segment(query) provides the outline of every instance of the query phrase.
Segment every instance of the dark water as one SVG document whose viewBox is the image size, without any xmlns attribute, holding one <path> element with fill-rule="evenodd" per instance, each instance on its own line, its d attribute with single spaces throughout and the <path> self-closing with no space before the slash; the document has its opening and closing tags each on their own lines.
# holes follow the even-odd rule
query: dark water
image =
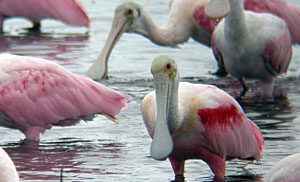
<svg viewBox="0 0 300 182">
<path fill-rule="evenodd" d="M 199 83 L 215 84 L 234 96 L 238 96 L 240 83 L 230 78 L 220 79 L 209 74 L 216 69 L 210 49 L 191 41 L 183 45 L 178 49 L 162 48 L 139 36 L 126 34 L 117 45 L 113 52 L 109 63 L 110 79 L 102 83 L 116 89 L 127 92 L 132 95 L 133 99 L 127 108 L 119 116 L 119 124 L 114 124 L 100 115 L 87 124 L 83 122 L 75 126 L 65 128 L 55 127 L 43 135 L 39 145 L 21 142 L 24 137 L 21 133 L 15 130 L 0 128 L 0 144 L 11 156 L 17 167 L 22 181 L 59 181 L 62 168 L 64 181 L 170 181 L 174 177 L 169 161 L 162 162 L 151 159 L 149 155 L 150 140 L 141 118 L 139 108 L 141 100 L 145 94 L 152 90 L 150 67 L 153 58 L 161 53 L 167 53 L 171 55 L 177 60 L 183 81 Z M 42 34 L 29 34 L 23 28 L 31 25 L 22 19 L 13 19 L 5 22 L 5 34 L 0 36 L 1 43 L 0 48 L 1 52 L 10 52 L 15 54 L 42 57 L 53 61 L 78 74 L 83 74 L 97 57 L 104 43 L 110 27 L 114 9 L 121 1 L 111 1 L 83 0 L 92 20 L 90 29 L 66 26 L 59 22 L 47 20 L 42 22 Z M 258 162 L 233 161 L 227 162 L 227 181 L 260 181 L 272 165 L 283 157 L 300 151 L 300 120 L 299 116 L 300 106 L 300 68 L 300 47 L 295 46 L 293 60 L 287 75 L 281 76 L 277 79 L 275 89 L 275 100 L 271 103 L 260 103 L 255 81 L 250 82 L 251 89 L 246 98 L 239 100 L 247 116 L 255 122 L 261 129 L 265 139 L 265 148 L 262 160 Z M 191 160 L 186 163 L 186 181 L 212 181 L 213 177 L 208 167 L 204 162 L 197 160 Z M 168 1 L 152 0 L 141 0 L 159 25 L 167 22 Z"/>
</svg>

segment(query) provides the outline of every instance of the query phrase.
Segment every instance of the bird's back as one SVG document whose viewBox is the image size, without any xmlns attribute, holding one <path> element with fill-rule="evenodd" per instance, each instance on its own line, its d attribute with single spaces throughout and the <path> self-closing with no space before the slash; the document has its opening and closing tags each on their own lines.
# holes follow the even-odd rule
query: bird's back
<svg viewBox="0 0 300 182">
<path fill-rule="evenodd" d="M 51 62 L 43 59 L 5 54 L 0 55 L 0 111 L 2 118 L 6 118 L 13 127 L 23 130 L 32 126 L 38 126 L 47 129 L 51 128 L 52 124 L 59 124 L 59 122 L 67 121 L 66 125 L 71 125 L 73 120 L 75 122 L 83 116 L 100 113 L 114 118 L 126 104 L 125 94 L 117 92 L 87 78 L 83 76 L 73 74 L 57 64 Z"/>
</svg>

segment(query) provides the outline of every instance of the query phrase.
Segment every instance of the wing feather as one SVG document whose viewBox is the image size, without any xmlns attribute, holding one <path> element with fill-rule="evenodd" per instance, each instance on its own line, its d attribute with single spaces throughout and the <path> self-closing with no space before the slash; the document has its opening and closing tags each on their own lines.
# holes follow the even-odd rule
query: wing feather
<svg viewBox="0 0 300 182">
<path fill-rule="evenodd" d="M 261 159 L 263 144 L 263 138 L 261 133 L 257 126 L 245 116 L 243 110 L 235 100 L 225 92 L 213 86 L 197 84 L 190 84 L 190 87 L 196 87 L 194 88 L 199 98 L 193 103 L 198 106 L 196 111 L 198 124 L 197 128 L 202 135 L 199 139 L 203 138 L 203 146 L 208 147 L 209 150 L 225 158 L 240 158 L 244 159 L 253 158 L 257 160 Z"/>
<path fill-rule="evenodd" d="M 49 125 L 56 124 L 64 120 L 73 118 L 77 119 L 87 115 L 102 113 L 112 118 L 120 112 L 122 108 L 126 106 L 126 95 L 108 88 L 103 85 L 83 76 L 73 74 L 57 64 L 41 59 L 21 56 L 7 55 L 0 55 L 0 77 L 4 75 L 6 79 L 0 78 L 0 112 L 6 115 L 13 122 L 18 126 L 24 127 L 37 126 L 49 127 Z"/>
</svg>

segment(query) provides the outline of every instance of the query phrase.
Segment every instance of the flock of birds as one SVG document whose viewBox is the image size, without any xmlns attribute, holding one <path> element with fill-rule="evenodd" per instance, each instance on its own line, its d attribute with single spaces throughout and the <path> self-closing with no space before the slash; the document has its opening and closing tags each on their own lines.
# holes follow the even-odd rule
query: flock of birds
<svg viewBox="0 0 300 182">
<path fill-rule="evenodd" d="M 222 76 L 229 74 L 241 81 L 243 96 L 247 91 L 248 87 L 244 79 L 256 79 L 260 81 L 262 98 L 267 100 L 272 99 L 274 83 L 276 76 L 287 71 L 292 56 L 292 45 L 300 42 L 300 8 L 288 3 L 284 0 L 169 0 L 170 17 L 167 24 L 159 27 L 154 22 L 145 8 L 139 4 L 132 1 L 127 1 L 121 4 L 116 8 L 111 30 L 101 53 L 98 58 L 85 75 L 77 75 L 50 61 L 38 58 L 6 54 L 0 54 L 0 125 L 7 128 L 16 129 L 23 133 L 28 141 L 38 142 L 42 133 L 54 126 L 68 126 L 76 124 L 81 120 L 91 120 L 95 114 L 101 114 L 114 121 L 117 114 L 126 106 L 131 97 L 125 93 L 113 90 L 93 80 L 100 80 L 108 77 L 108 60 L 114 46 L 124 32 L 140 34 L 158 45 L 175 47 L 191 38 L 206 46 L 211 46 L 218 65 L 217 75 Z M 183 181 L 185 161 L 189 159 L 200 159 L 206 162 L 217 179 L 224 180 L 226 168 L 224 163 L 229 159 L 257 160 L 261 158 L 264 146 L 264 140 L 259 128 L 250 120 L 246 116 L 239 104 L 230 95 L 214 86 L 210 85 L 179 82 L 179 71 L 173 58 L 166 55 L 160 55 L 154 59 L 151 69 L 154 81 L 154 90 L 144 97 L 141 105 L 142 117 L 152 141 L 150 149 L 151 156 L 157 160 L 169 159 L 175 175 L 175 181 Z M 7 18 L 17 16 L 25 17 L 33 21 L 32 30 L 38 30 L 41 26 L 40 21 L 44 18 L 51 18 L 58 19 L 70 24 L 88 26 L 91 21 L 79 0 L 25 0 L 0 1 L 1 29 L 3 31 L 3 21 Z M 271 169 L 267 176 L 265 181 L 300 181 L 300 153 L 286 157 Z M 0 181 L 19 181 L 18 173 L 12 161 L 4 150 L 0 149 Z"/>
</svg>

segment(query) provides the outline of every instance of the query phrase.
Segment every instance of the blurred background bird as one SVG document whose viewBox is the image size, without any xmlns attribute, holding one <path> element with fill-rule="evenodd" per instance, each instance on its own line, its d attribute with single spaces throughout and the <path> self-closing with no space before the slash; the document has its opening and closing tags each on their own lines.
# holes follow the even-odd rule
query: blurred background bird
<svg viewBox="0 0 300 182">
<path fill-rule="evenodd" d="M 59 20 L 65 23 L 73 25 L 82 26 L 89 26 L 90 20 L 88 15 L 80 0 L 0 0 L 0 31 L 3 31 L 4 20 L 8 18 L 15 17 L 23 17 L 28 19 L 32 21 L 33 25 L 32 30 L 40 30 L 41 24 L 41 20 L 46 18 Z"/>
</svg>

